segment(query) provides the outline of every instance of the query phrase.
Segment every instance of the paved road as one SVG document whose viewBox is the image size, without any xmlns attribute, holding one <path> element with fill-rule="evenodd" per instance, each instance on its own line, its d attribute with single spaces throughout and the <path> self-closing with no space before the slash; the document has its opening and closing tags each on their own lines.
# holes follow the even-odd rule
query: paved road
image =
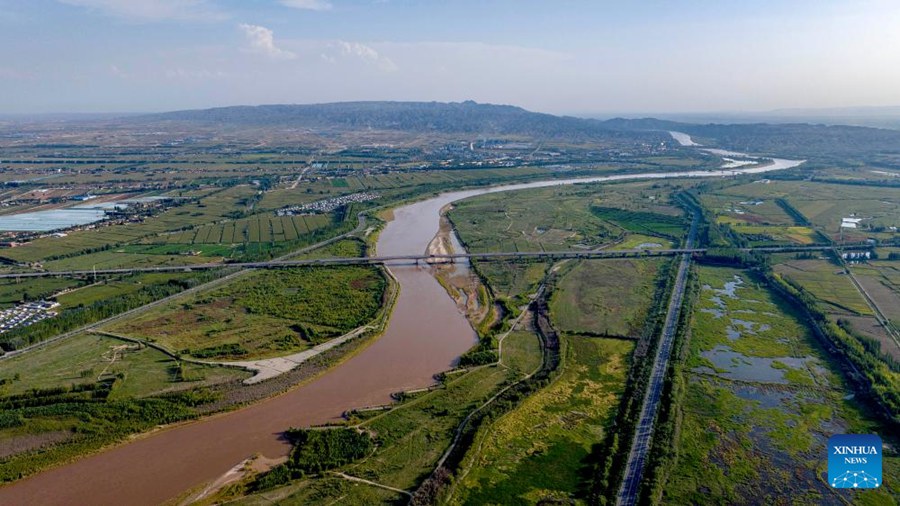
<svg viewBox="0 0 900 506">
<path fill-rule="evenodd" d="M 635 432 L 622 484 L 617 499 L 617 506 L 631 506 L 636 504 L 638 490 L 641 482 L 652 437 L 656 416 L 676 330 L 690 265 L 691 255 L 685 252 L 681 258 L 675 283 L 670 299 L 662 336 L 655 356 L 649 384 L 646 391 L 640 416 Z M 699 217 L 695 215 L 688 238 L 687 247 L 691 247 L 695 238 Z"/>
<path fill-rule="evenodd" d="M 62 277 L 164 272 L 186 272 L 227 268 L 252 269 L 306 266 L 376 264 L 394 264 L 428 262 L 451 262 L 464 259 L 496 260 L 511 259 L 603 259 L 656 256 L 673 256 L 681 254 L 703 254 L 709 250 L 702 248 L 646 249 L 612 250 L 508 252 L 466 253 L 426 255 L 415 255 L 358 257 L 331 257 L 314 259 L 292 260 L 288 258 L 302 254 L 346 236 L 344 235 L 292 253 L 274 260 L 257 262 L 213 263 L 172 266 L 86 270 L 36 271 L 0 274 L 0 279 L 42 277 Z M 831 250 L 832 246 L 817 245 L 813 246 L 793 246 L 744 248 L 739 251 L 769 253 L 815 251 Z M 843 249 L 869 249 L 871 245 L 848 246 Z"/>
</svg>

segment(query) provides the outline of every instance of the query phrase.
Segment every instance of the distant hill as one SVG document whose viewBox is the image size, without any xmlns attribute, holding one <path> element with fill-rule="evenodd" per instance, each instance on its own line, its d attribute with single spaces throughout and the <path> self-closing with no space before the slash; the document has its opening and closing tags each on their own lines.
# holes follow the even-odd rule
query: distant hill
<svg viewBox="0 0 900 506">
<path fill-rule="evenodd" d="M 900 165 L 900 131 L 889 129 L 855 126 L 800 123 L 700 124 L 686 123 L 652 118 L 632 119 L 615 118 L 603 122 L 607 128 L 623 130 L 675 130 L 690 134 L 697 141 L 708 146 L 716 146 L 738 151 L 763 155 L 805 158 L 828 163 L 849 162 L 873 163 L 893 167 Z"/>
<path fill-rule="evenodd" d="M 151 122 L 170 121 L 225 125 L 284 126 L 325 130 L 391 130 L 418 133 L 461 133 L 477 135 L 521 135 L 551 138 L 593 138 L 644 137 L 658 141 L 659 133 L 626 131 L 622 129 L 611 128 L 601 121 L 531 112 L 516 106 L 485 104 L 468 101 L 457 103 L 425 102 L 349 102 L 303 105 L 282 105 L 236 106 L 197 110 L 176 111 L 128 118 L 127 122 Z"/>
<path fill-rule="evenodd" d="M 900 131 L 867 127 L 797 123 L 785 124 L 683 125 L 682 130 L 703 142 L 711 140 L 716 144 L 733 150 L 762 154 L 800 157 L 834 163 L 851 161 L 884 164 L 894 166 L 900 153 Z"/>
<path fill-rule="evenodd" d="M 592 140 L 611 140 L 623 142 L 657 142 L 670 139 L 666 131 L 675 130 L 690 134 L 703 144 L 763 155 L 801 157 L 826 163 L 862 162 L 894 167 L 900 164 L 900 131 L 867 127 L 799 123 L 699 124 L 649 118 L 630 119 L 614 118 L 605 121 L 532 112 L 516 106 L 485 104 L 467 101 L 456 103 L 428 102 L 351 102 L 299 105 L 234 106 L 199 110 L 188 110 L 121 118 L 126 123 L 184 122 L 207 125 L 262 126 L 305 128 L 323 132 L 348 132 L 370 130 L 387 130 L 418 134 L 432 133 L 463 134 L 474 136 L 521 136 L 539 139 Z"/>
</svg>

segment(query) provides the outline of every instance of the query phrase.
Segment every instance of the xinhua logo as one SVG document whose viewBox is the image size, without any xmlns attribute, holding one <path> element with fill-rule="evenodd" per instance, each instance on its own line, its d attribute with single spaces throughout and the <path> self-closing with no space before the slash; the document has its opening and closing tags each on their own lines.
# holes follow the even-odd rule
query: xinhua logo
<svg viewBox="0 0 900 506">
<path fill-rule="evenodd" d="M 828 481 L 832 488 L 879 488 L 882 483 L 882 442 L 879 436 L 871 434 L 846 434 L 832 436 L 828 441 Z"/>
</svg>

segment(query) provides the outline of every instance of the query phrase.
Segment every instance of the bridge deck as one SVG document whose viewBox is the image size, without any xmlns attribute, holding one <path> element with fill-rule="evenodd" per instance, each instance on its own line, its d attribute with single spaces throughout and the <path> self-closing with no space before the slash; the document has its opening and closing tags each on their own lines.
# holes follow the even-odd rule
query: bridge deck
<svg viewBox="0 0 900 506">
<path fill-rule="evenodd" d="M 290 260 L 285 259 L 257 262 L 211 263 L 174 266 L 144 267 L 108 269 L 50 271 L 39 270 L 4 273 L 0 274 L 0 279 L 38 277 L 55 277 L 105 275 L 157 272 L 170 272 L 204 270 L 228 268 L 243 269 L 278 268 L 305 266 L 385 264 L 391 265 L 450 262 L 468 259 L 486 260 L 521 259 L 604 259 L 671 256 L 682 254 L 704 254 L 709 250 L 705 248 L 677 248 L 673 249 L 643 249 L 615 250 L 514 252 L 466 253 L 431 255 L 414 255 L 359 257 L 335 257 L 312 259 Z M 834 245 L 815 245 L 813 246 L 793 246 L 744 248 L 739 251 L 747 252 L 762 252 L 766 253 L 832 250 Z M 872 245 L 850 245 L 842 249 L 869 249 Z"/>
</svg>

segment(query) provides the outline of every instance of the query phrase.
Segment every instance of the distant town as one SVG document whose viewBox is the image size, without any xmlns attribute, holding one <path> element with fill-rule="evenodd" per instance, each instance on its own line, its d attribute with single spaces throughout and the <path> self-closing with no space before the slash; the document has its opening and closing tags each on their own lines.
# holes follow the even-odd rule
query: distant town
<svg viewBox="0 0 900 506">
<path fill-rule="evenodd" d="M 11 308 L 0 311 L 0 334 L 7 332 L 16 328 L 25 327 L 29 326 L 41 321 L 55 316 L 58 314 L 54 309 L 60 306 L 58 302 L 42 300 L 41 301 L 29 302 L 24 303 Z"/>
<path fill-rule="evenodd" d="M 308 214 L 321 214 L 331 212 L 339 207 L 347 204 L 364 202 L 376 199 L 379 195 L 367 192 L 358 193 L 316 201 L 311 203 L 283 208 L 275 212 L 279 216 L 288 216 Z"/>
</svg>

